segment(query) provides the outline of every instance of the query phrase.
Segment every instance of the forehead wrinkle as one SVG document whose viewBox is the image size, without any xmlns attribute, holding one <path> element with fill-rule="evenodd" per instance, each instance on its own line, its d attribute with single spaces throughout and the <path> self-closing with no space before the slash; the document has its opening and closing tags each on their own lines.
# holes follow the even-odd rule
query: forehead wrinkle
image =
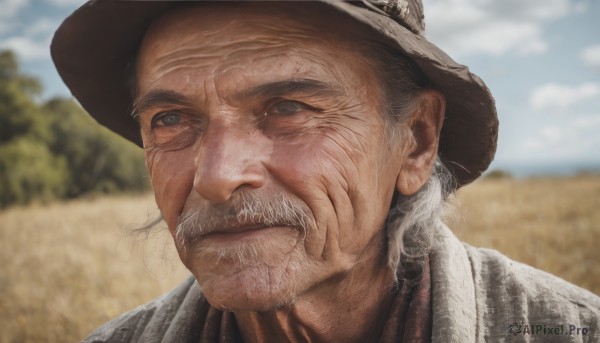
<svg viewBox="0 0 600 343">
<path fill-rule="evenodd" d="M 199 7 L 184 10 L 176 10 L 156 20 L 147 32 L 145 38 L 150 36 L 154 38 L 156 47 L 161 47 L 168 51 L 181 46 L 194 45 L 213 46 L 218 50 L 230 45 L 238 45 L 242 43 L 268 43 L 276 39 L 282 41 L 286 39 L 307 38 L 315 35 L 322 36 L 328 33 L 322 32 L 304 22 L 287 18 L 279 18 L 273 21 L 271 17 L 265 16 L 264 9 L 258 12 L 259 16 L 255 17 L 246 13 L 236 13 L 230 9 L 224 13 L 220 12 L 209 14 L 203 11 L 198 11 Z M 174 32 L 179 43 L 169 44 Z M 210 25 L 215 21 L 217 25 Z M 223 39 L 226 35 L 227 39 Z"/>
<path fill-rule="evenodd" d="M 210 56 L 194 54 L 195 55 L 185 55 L 183 52 L 179 57 L 167 56 L 169 55 L 162 56 L 156 60 L 152 67 L 150 74 L 152 77 L 149 81 L 150 83 L 154 83 L 162 78 L 179 70 L 187 70 L 192 69 L 196 71 L 207 69 L 214 65 L 214 62 L 217 56 Z"/>
<path fill-rule="evenodd" d="M 251 41 L 246 39 L 240 39 L 236 40 L 232 39 L 225 43 L 215 44 L 205 44 L 193 46 L 186 46 L 182 43 L 155 59 L 154 63 L 156 67 L 165 70 L 160 74 L 166 74 L 176 68 L 187 64 L 189 68 L 199 69 L 200 68 L 206 68 L 220 63 L 222 67 L 220 70 L 227 70 L 231 64 L 237 65 L 240 61 L 235 58 L 247 56 L 250 60 L 262 59 L 272 57 L 286 57 L 285 51 L 291 51 L 295 44 L 284 37 L 279 37 L 265 36 L 260 38 L 255 38 Z M 274 50 L 272 54 L 268 54 L 269 50 Z"/>
<path fill-rule="evenodd" d="M 272 20 L 274 12 L 254 18 L 246 13 L 217 13 L 213 16 L 204 12 L 192 14 L 181 11 L 178 16 L 170 14 L 171 18 L 166 18 L 163 25 L 155 23 L 146 37 L 153 36 L 161 41 L 151 46 L 154 53 L 153 63 L 147 68 L 146 79 L 155 82 L 180 70 L 185 70 L 185 74 L 194 74 L 205 81 L 197 85 L 189 84 L 189 80 L 182 80 L 181 89 L 192 87 L 194 92 L 206 95 L 206 81 L 220 96 L 228 94 L 227 89 L 234 89 L 245 81 L 258 82 L 270 81 L 263 76 L 272 76 L 273 80 L 285 78 L 319 78 L 325 81 L 335 81 L 341 74 L 335 61 L 339 61 L 339 57 L 335 51 L 331 51 L 333 45 L 345 51 L 354 52 L 357 35 L 350 35 L 352 31 L 340 36 L 338 30 L 318 30 L 321 28 L 295 18 L 282 18 L 282 20 Z M 287 64 L 279 75 L 267 75 L 270 67 L 281 60 Z M 343 82 L 344 86 L 352 89 L 354 82 Z M 234 82 L 226 81 L 230 76 L 234 77 Z M 322 79 L 324 74 L 334 78 Z M 219 25 L 210 25 L 215 21 L 220 21 Z M 330 57 L 323 60 L 324 53 Z M 247 69 L 249 65 L 257 68 Z"/>
<path fill-rule="evenodd" d="M 267 20 L 263 15 L 255 18 L 238 13 L 219 13 L 227 19 L 220 21 L 218 25 L 208 25 L 201 19 L 208 16 L 208 24 L 215 19 L 203 11 L 197 11 L 203 7 L 199 6 L 195 8 L 188 8 L 184 11 L 175 11 L 158 20 L 153 24 L 146 37 L 153 36 L 160 42 L 155 44 L 159 50 L 167 51 L 160 59 L 172 57 L 171 63 L 176 63 L 182 59 L 194 57 L 200 59 L 220 58 L 224 50 L 231 50 L 228 56 L 255 50 L 261 50 L 267 47 L 276 48 L 283 48 L 294 42 L 318 41 L 322 44 L 328 44 L 332 43 L 331 39 L 325 39 L 329 34 L 303 21 L 295 20 Z M 167 39 L 174 32 L 178 32 L 176 40 Z M 186 16 L 180 20 L 173 20 L 182 16 Z M 165 69 L 171 68 L 169 62 Z M 227 40 L 223 39 L 226 32 Z M 189 33 L 187 35 L 178 33 Z"/>
<path fill-rule="evenodd" d="M 202 43 L 208 43 L 218 45 L 222 43 L 233 42 L 232 39 L 238 39 L 235 43 L 248 39 L 248 37 L 255 41 L 260 39 L 256 34 L 262 35 L 267 38 L 280 38 L 286 36 L 289 38 L 304 38 L 314 36 L 329 36 L 328 32 L 324 32 L 310 23 L 304 20 L 298 20 L 295 15 L 291 17 L 287 16 L 289 9 L 282 12 L 273 11 L 272 6 L 261 8 L 248 8 L 249 11 L 237 11 L 233 10 L 228 6 L 224 11 L 208 14 L 209 12 L 198 11 L 195 15 L 193 12 L 183 13 L 188 17 L 182 20 L 178 20 L 170 25 L 180 25 L 183 29 L 190 30 L 195 26 Z M 234 38 L 229 35 L 229 39 L 226 42 L 223 38 L 224 32 L 237 34 Z M 184 24 L 186 19 L 192 22 L 188 25 Z M 200 6 L 195 9 L 202 9 Z M 190 39 L 198 39 L 193 37 Z M 275 21 L 273 17 L 277 18 Z M 173 14 L 167 16 L 173 16 Z"/>
<path fill-rule="evenodd" d="M 279 61 L 289 58 L 289 50 L 270 49 L 266 48 L 261 51 L 260 55 L 248 55 L 247 58 L 248 63 L 258 68 L 268 64 L 276 63 Z M 215 69 L 215 75 L 224 75 L 238 71 L 248 71 L 244 66 L 240 65 L 239 60 L 236 56 L 245 52 L 243 51 L 235 51 L 227 55 Z"/>
<path fill-rule="evenodd" d="M 287 58 L 287 53 L 293 49 L 294 44 L 282 37 L 274 37 L 266 35 L 252 41 L 245 39 L 230 40 L 216 44 L 195 44 L 195 46 L 186 46 L 185 43 L 178 44 L 174 49 L 164 49 L 166 52 L 145 63 L 151 65 L 151 71 L 152 79 L 148 80 L 152 83 L 165 76 L 180 69 L 189 70 L 196 72 L 208 71 L 213 68 L 216 75 L 227 72 L 231 69 L 239 67 L 239 58 L 246 58 L 254 63 L 263 62 L 267 59 Z"/>
</svg>

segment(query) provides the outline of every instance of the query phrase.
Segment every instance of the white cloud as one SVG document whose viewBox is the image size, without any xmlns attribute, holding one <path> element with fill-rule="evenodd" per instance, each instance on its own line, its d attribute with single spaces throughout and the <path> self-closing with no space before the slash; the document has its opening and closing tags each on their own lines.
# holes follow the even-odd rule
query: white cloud
<svg viewBox="0 0 600 343">
<path fill-rule="evenodd" d="M 33 60 L 46 59 L 50 57 L 49 50 L 49 43 L 46 41 L 36 41 L 30 38 L 26 37 L 12 37 L 0 42 L 0 49 L 10 49 L 16 52 L 19 57 L 28 60 Z"/>
<path fill-rule="evenodd" d="M 500 55 L 512 52 L 519 54 L 538 54 L 547 51 L 547 44 L 543 36 L 544 32 L 543 28 L 545 23 L 576 12 L 582 6 L 570 0 L 505 0 L 501 1 L 481 0 L 424 0 L 427 29 L 427 36 L 434 42 L 453 55 L 481 53 L 491 55 Z"/>
<path fill-rule="evenodd" d="M 16 16 L 20 10 L 28 5 L 29 0 L 0 0 L 0 18 L 12 18 Z"/>
<path fill-rule="evenodd" d="M 80 5 L 84 3 L 86 1 L 84 0 L 46 0 L 47 3 L 58 6 L 67 6 Z"/>
<path fill-rule="evenodd" d="M 0 22 L 0 35 L 5 33 L 11 30 L 11 25 L 5 21 L 1 21 L 3 22 Z"/>
<path fill-rule="evenodd" d="M 586 160 L 598 155 L 598 150 L 597 148 L 600 144 L 600 135 L 596 135 L 600 129 L 600 113 L 566 122 L 560 126 L 546 126 L 541 128 L 523 143 L 523 153 L 528 156 L 536 156 L 545 159 L 549 158 L 557 160 L 561 159 L 566 160 Z"/>
<path fill-rule="evenodd" d="M 588 46 L 583 49 L 581 53 L 581 58 L 586 65 L 591 68 L 596 70 L 600 70 L 600 44 Z"/>
<path fill-rule="evenodd" d="M 541 32 L 540 28 L 535 25 L 527 23 L 518 23 L 493 21 L 493 22 L 479 24 L 477 30 L 469 30 L 445 39 L 449 51 L 458 51 L 463 54 L 469 54 L 484 53 L 492 55 L 501 55 L 511 51 L 517 52 L 522 54 L 539 53 L 546 51 L 547 47 L 546 43 L 540 38 Z"/>
<path fill-rule="evenodd" d="M 582 2 L 580 3 L 576 3 L 574 7 L 575 14 L 576 13 L 581 14 L 586 12 L 587 11 L 589 7 L 589 3 L 586 3 Z"/>
<path fill-rule="evenodd" d="M 574 10 L 575 4 L 568 0 L 529 0 L 525 1 L 521 0 L 504 0 L 502 1 L 492 1 L 489 3 L 490 7 L 495 9 L 500 13 L 504 13 L 516 18 L 527 20 L 549 20 L 562 17 Z"/>
<path fill-rule="evenodd" d="M 34 37 L 38 36 L 47 37 L 51 35 L 59 26 L 60 22 L 56 20 L 52 20 L 48 18 L 42 18 L 38 19 L 25 29 L 24 32 L 25 36 L 30 37 Z"/>
<path fill-rule="evenodd" d="M 28 6 L 30 0 L 0 0 L 0 34 L 5 34 L 10 31 L 14 30 L 15 24 L 15 19 L 19 13 L 22 9 Z"/>
<path fill-rule="evenodd" d="M 9 49 L 15 51 L 19 57 L 25 60 L 41 60 L 50 58 L 49 47 L 53 33 L 60 23 L 58 21 L 47 18 L 40 18 L 33 22 L 24 30 L 23 29 L 20 36 L 9 36 L 2 40 L 0 40 L 0 49 Z"/>
<path fill-rule="evenodd" d="M 534 90 L 530 98 L 530 104 L 533 109 L 537 110 L 554 109 L 558 108 L 563 109 L 579 103 L 586 100 L 600 96 L 600 83 L 587 82 L 576 86 L 569 86 L 556 83 L 548 83 L 541 86 Z"/>
</svg>

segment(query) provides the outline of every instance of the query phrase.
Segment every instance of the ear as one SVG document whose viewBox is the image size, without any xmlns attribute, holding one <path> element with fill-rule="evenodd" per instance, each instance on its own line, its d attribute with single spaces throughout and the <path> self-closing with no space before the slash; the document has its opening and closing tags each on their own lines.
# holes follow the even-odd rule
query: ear
<svg viewBox="0 0 600 343">
<path fill-rule="evenodd" d="M 437 154 L 439 143 L 439 137 L 445 114 L 445 96 L 436 90 L 426 90 L 421 93 L 418 108 L 407 122 L 408 128 L 407 132 L 409 136 L 405 138 L 408 145 L 403 150 L 402 166 L 396 182 L 396 188 L 402 194 L 408 196 L 417 192 L 426 182 L 430 176 Z"/>
</svg>

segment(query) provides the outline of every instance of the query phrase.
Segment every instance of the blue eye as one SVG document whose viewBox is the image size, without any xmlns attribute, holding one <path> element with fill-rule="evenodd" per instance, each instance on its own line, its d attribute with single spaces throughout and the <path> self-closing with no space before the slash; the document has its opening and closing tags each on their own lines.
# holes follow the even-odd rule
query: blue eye
<svg viewBox="0 0 600 343">
<path fill-rule="evenodd" d="M 293 115 L 299 112 L 308 108 L 309 107 L 299 102 L 293 101 L 289 101 L 280 101 L 270 106 L 266 112 L 266 114 L 271 115 L 279 115 L 288 116 Z"/>
<path fill-rule="evenodd" d="M 161 127 L 159 126 L 168 127 L 177 125 L 182 122 L 181 121 L 182 119 L 180 114 L 175 112 L 165 112 L 157 115 L 152 119 L 152 127 Z"/>
</svg>

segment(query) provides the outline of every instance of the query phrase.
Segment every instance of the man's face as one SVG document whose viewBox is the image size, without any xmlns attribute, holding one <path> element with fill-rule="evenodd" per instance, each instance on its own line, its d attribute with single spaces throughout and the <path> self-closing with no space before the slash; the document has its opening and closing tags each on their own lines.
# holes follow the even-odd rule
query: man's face
<svg viewBox="0 0 600 343">
<path fill-rule="evenodd" d="M 347 276 L 362 263 L 385 264 L 385 234 L 382 229 L 401 164 L 401 148 L 389 142 L 384 134 L 381 90 L 372 61 L 360 52 L 360 42 L 369 38 L 358 30 L 343 29 L 345 20 L 332 13 L 318 14 L 324 9 L 283 4 L 266 6 L 250 4 L 232 6 L 212 4 L 194 7 L 172 13 L 156 22 L 146 35 L 138 58 L 136 107 L 139 113 L 148 167 L 157 202 L 171 233 L 176 237 L 178 251 L 182 261 L 194 273 L 211 305 L 233 309 L 259 310 L 277 307 L 321 290 Z"/>
</svg>

